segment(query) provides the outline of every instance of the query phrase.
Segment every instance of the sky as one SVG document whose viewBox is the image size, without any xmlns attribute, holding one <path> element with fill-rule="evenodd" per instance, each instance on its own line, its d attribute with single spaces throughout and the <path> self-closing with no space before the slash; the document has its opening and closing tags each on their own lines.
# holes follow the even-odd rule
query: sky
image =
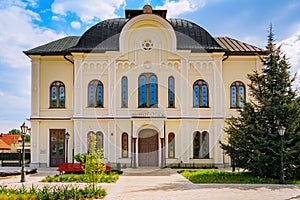
<svg viewBox="0 0 300 200">
<path fill-rule="evenodd" d="M 0 0 L 0 83 L 0 133 L 6 133 L 12 129 L 19 129 L 24 120 L 30 127 L 29 121 L 31 109 L 30 97 L 31 69 L 31 60 L 22 52 L 66 36 L 81 36 L 85 31 L 98 22 L 111 18 L 124 18 L 124 9 L 141 9 L 145 4 L 149 4 L 155 9 L 167 9 L 167 18 L 182 18 L 193 22 L 204 28 L 214 37 L 226 36 L 263 48 L 265 47 L 270 24 L 272 24 L 277 45 L 281 45 L 282 50 L 286 55 L 291 65 L 291 74 L 298 72 L 295 88 L 300 88 L 300 56 L 300 0 L 294 0 L 180 0 L 67 0 Z"/>
</svg>

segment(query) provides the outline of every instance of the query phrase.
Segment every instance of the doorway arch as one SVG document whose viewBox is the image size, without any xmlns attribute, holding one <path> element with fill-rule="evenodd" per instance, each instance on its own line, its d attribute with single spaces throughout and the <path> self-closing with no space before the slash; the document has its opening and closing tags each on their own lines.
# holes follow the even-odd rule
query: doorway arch
<svg viewBox="0 0 300 200">
<path fill-rule="evenodd" d="M 139 132 L 138 137 L 138 166 L 143 167 L 147 167 L 158 166 L 159 157 L 159 153 L 158 146 L 159 148 L 158 137 L 158 132 L 152 129 L 144 129 Z"/>
</svg>

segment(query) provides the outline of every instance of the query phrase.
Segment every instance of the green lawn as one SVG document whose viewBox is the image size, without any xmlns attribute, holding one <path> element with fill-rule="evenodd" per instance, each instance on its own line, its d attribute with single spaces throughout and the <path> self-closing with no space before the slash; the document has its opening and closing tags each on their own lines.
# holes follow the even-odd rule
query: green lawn
<svg viewBox="0 0 300 200">
<path fill-rule="evenodd" d="M 194 183 L 212 183 L 243 184 L 277 184 L 279 183 L 279 179 L 262 178 L 252 176 L 250 173 L 244 172 L 228 172 L 216 170 L 199 170 L 197 171 L 185 171 L 179 172 L 180 174 L 189 180 Z M 288 184 L 300 184 L 300 180 L 286 180 L 285 183 Z"/>
</svg>

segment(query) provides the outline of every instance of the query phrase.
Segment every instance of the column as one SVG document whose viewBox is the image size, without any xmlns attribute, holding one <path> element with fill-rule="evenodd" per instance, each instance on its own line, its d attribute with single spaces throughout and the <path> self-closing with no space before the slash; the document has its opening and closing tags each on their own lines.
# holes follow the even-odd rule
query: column
<svg viewBox="0 0 300 200">
<path fill-rule="evenodd" d="M 133 166 L 131 167 L 136 168 L 137 168 L 136 159 L 136 139 L 138 138 L 132 138 L 133 145 L 133 149 L 132 158 Z"/>
<path fill-rule="evenodd" d="M 160 166 L 161 170 L 163 168 L 165 168 L 165 155 L 164 150 L 165 152 L 164 148 L 164 144 L 165 140 L 164 138 L 160 138 L 161 144 L 161 162 Z"/>
</svg>

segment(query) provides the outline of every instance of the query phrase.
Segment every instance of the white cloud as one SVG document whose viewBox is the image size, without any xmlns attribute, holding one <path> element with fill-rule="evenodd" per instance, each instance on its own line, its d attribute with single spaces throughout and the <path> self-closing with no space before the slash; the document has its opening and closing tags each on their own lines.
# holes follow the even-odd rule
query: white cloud
<svg viewBox="0 0 300 200">
<path fill-rule="evenodd" d="M 0 132 L 6 132 L 14 128 L 18 128 L 23 121 L 30 116 L 30 82 L 29 78 L 30 72 L 30 60 L 24 55 L 22 51 L 27 50 L 62 37 L 66 34 L 58 33 L 48 28 L 36 26 L 34 23 L 42 20 L 39 14 L 25 7 L 28 6 L 35 6 L 38 0 L 15 0 L 13 1 L 7 1 L 0 5 L 0 23 L 3 28 L 0 32 L 0 83 Z"/>
<path fill-rule="evenodd" d="M 265 49 L 265 42 L 266 44 L 265 38 L 263 38 L 258 35 L 246 35 L 245 37 L 241 39 L 241 41 L 255 46 L 260 48 Z"/>
<path fill-rule="evenodd" d="M 28 96 L 23 97 L 21 96 L 16 96 L 9 93 L 3 93 L 3 97 L 1 94 L 0 99 L 1 110 L 0 119 L 0 132 L 7 132 L 12 129 L 14 128 L 18 128 L 20 126 L 21 122 L 26 120 L 29 116 L 28 114 L 30 110 L 30 97 Z"/>
<path fill-rule="evenodd" d="M 73 21 L 72 20 L 71 25 L 74 29 L 80 29 L 81 27 L 81 23 L 77 21 Z"/>
<path fill-rule="evenodd" d="M 23 122 L 19 122 L 7 120 L 1 120 L 0 118 L 0 124 L 1 128 L 0 133 L 8 133 L 10 130 L 15 129 L 20 129 L 20 127 Z M 29 123 L 25 121 L 25 120 L 24 118 L 25 123 L 28 125 Z"/>
<path fill-rule="evenodd" d="M 38 0 L 26 0 L 27 3 L 32 7 L 37 7 L 38 5 Z"/>
<path fill-rule="evenodd" d="M 30 17 L 34 20 L 41 21 L 40 15 L 39 14 L 34 12 L 30 10 L 26 10 L 26 15 Z"/>
<path fill-rule="evenodd" d="M 52 18 L 50 18 L 54 21 L 59 21 L 61 19 L 57 16 L 52 16 Z"/>
<path fill-rule="evenodd" d="M 155 9 L 167 9 L 168 11 L 168 18 L 170 18 L 175 17 L 184 13 L 194 12 L 195 11 L 200 8 L 205 6 L 205 0 L 177 0 L 179 1 L 166 0 L 164 5 L 160 6 L 156 6 Z"/>
<path fill-rule="evenodd" d="M 295 33 L 295 34 L 288 38 L 284 40 L 279 42 L 278 45 L 281 45 L 281 49 L 286 55 L 290 64 L 291 64 L 291 72 L 294 73 L 292 74 L 297 73 L 297 77 L 295 82 L 295 86 L 299 89 L 300 89 L 300 30 Z"/>
<path fill-rule="evenodd" d="M 58 34 L 51 30 L 47 28 L 36 27 L 33 23 L 34 20 L 41 20 L 39 14 L 29 10 L 25 10 L 25 5 L 20 3 L 20 1 L 15 1 L 11 4 L 7 3 L 2 7 L 0 9 L 0 23 L 4 28 L 0 33 L 0 60 L 6 64 L 7 64 L 7 67 L 24 67 L 25 63 L 29 64 L 28 60 L 22 51 L 45 43 L 63 36 L 65 34 Z"/>
<path fill-rule="evenodd" d="M 86 0 L 85 1 L 79 0 L 54 0 L 54 1 L 51 7 L 52 7 L 52 11 L 57 14 L 63 15 L 67 15 L 67 12 L 75 13 L 79 17 L 82 22 L 87 23 L 93 23 L 94 20 L 99 19 L 97 20 L 102 20 L 110 18 L 114 18 L 118 17 L 115 13 L 116 10 L 126 3 L 125 0 Z"/>
<path fill-rule="evenodd" d="M 151 0 L 144 0 L 144 3 L 147 4 L 151 5 Z"/>
</svg>

